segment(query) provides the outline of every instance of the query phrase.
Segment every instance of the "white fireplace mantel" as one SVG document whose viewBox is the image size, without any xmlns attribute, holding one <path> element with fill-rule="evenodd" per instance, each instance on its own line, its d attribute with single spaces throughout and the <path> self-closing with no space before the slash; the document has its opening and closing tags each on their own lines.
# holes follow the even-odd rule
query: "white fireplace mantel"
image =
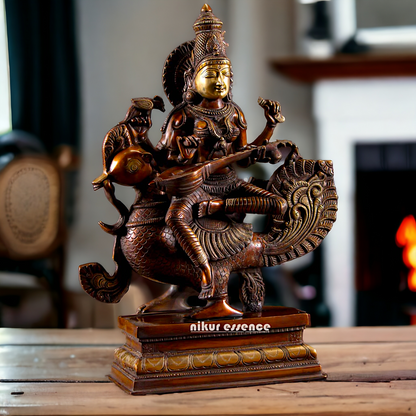
<svg viewBox="0 0 416 416">
<path fill-rule="evenodd" d="M 354 216 L 355 198 L 355 172 L 354 145 L 359 143 L 404 142 L 416 142 L 416 77 L 398 77 L 396 78 L 387 78 L 324 80 L 317 81 L 313 87 L 313 111 L 317 126 L 317 142 L 319 159 L 333 159 L 335 172 L 335 182 L 339 198 L 339 209 L 336 223 L 323 244 L 324 260 L 325 300 L 332 312 L 332 326 L 351 326 L 355 324 L 355 303 L 354 272 L 355 268 L 354 241 L 355 220 Z"/>
</svg>

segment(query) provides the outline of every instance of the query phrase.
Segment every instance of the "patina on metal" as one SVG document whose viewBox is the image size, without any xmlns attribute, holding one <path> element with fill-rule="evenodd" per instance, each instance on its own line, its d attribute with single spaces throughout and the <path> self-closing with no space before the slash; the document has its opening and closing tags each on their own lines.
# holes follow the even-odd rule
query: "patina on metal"
<svg viewBox="0 0 416 416">
<path fill-rule="evenodd" d="M 139 308 L 136 315 L 119 318 L 119 325 L 127 334 L 126 346 L 117 349 L 111 377 L 119 386 L 133 394 L 179 391 L 295 380 L 324 378 L 314 350 L 302 342 L 303 329 L 310 323 L 308 314 L 293 308 L 263 308 L 265 292 L 260 268 L 278 265 L 311 252 L 322 242 L 336 220 L 337 198 L 331 161 L 303 159 L 296 145 L 289 141 L 270 141 L 277 124 L 285 121 L 279 102 L 259 98 L 258 103 L 264 111 L 266 126 L 257 138 L 248 144 L 246 117 L 232 98 L 233 75 L 231 63 L 227 56 L 222 23 L 205 3 L 194 25 L 195 39 L 179 46 L 168 56 L 163 69 L 164 90 L 173 107 L 162 128 L 162 137 L 154 148 L 148 137 L 152 109 L 165 110 L 162 97 L 133 99 L 125 118 L 107 133 L 103 145 L 103 173 L 93 181 L 94 190 L 103 188 L 109 201 L 120 213 L 119 219 L 115 225 L 100 223 L 103 230 L 115 236 L 113 256 L 117 270 L 110 276 L 98 262 L 80 265 L 80 280 L 85 292 L 103 302 L 118 302 L 129 288 L 132 270 L 143 277 L 172 285 L 166 293 Z M 255 163 L 281 163 L 268 181 L 252 180 L 248 182 L 238 178 L 233 163 L 245 167 Z M 228 305 L 228 281 L 232 271 L 239 274 L 242 312 Z M 135 201 L 130 210 L 116 198 L 114 183 L 133 187 L 137 193 Z M 246 213 L 266 214 L 269 222 L 262 233 L 253 232 L 251 224 L 243 222 Z M 191 307 L 186 301 L 192 293 L 207 301 L 205 306 Z"/>
</svg>

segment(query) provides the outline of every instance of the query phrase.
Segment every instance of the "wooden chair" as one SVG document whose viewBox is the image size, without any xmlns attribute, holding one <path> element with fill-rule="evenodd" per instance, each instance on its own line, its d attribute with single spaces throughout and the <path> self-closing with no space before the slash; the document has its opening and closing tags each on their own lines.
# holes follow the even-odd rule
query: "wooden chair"
<svg viewBox="0 0 416 416">
<path fill-rule="evenodd" d="M 65 240 L 65 229 L 63 219 L 63 202 L 62 181 L 60 169 L 53 160 L 44 154 L 11 154 L 6 152 L 10 160 L 0 171 L 0 325 L 3 307 L 17 306 L 21 297 L 26 296 L 28 291 L 43 291 L 48 294 L 56 312 L 55 321 L 58 326 L 63 326 L 63 300 L 61 294 L 64 255 L 63 244 Z M 32 322 L 28 318 L 27 326 L 50 326 L 54 323 Z M 20 326 L 26 326 L 22 319 L 17 321 Z M 35 313 L 36 303 L 29 308 Z"/>
</svg>

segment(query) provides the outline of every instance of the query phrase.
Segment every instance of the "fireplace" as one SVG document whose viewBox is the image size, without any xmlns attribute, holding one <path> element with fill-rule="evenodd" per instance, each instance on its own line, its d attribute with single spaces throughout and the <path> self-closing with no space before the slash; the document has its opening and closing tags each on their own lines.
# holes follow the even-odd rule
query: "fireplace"
<svg viewBox="0 0 416 416">
<path fill-rule="evenodd" d="M 384 144 L 372 144 L 358 143 L 355 147 L 355 163 L 356 167 L 355 184 L 355 277 L 356 299 L 356 324 L 368 326 L 381 325 L 406 325 L 411 323 L 412 310 L 416 305 L 416 293 L 412 291 L 408 284 L 408 269 L 403 261 L 402 250 L 396 243 L 396 235 L 404 219 L 416 215 L 416 142 L 403 143 L 394 141 Z"/>
<path fill-rule="evenodd" d="M 356 276 L 357 264 L 363 260 L 356 258 L 358 240 L 355 232 L 361 226 L 362 218 L 356 216 L 356 200 L 366 197 L 372 187 L 380 185 L 382 180 L 388 181 L 395 175 L 400 175 L 398 170 L 391 170 L 365 173 L 357 169 L 356 149 L 363 145 L 362 151 L 375 151 L 387 156 L 387 163 L 401 164 L 399 154 L 405 149 L 406 157 L 414 152 L 416 141 L 416 77 L 399 77 L 395 78 L 343 79 L 317 81 L 313 87 L 313 110 L 317 128 L 317 157 L 323 159 L 332 159 L 334 163 L 336 185 L 339 198 L 339 209 L 336 223 L 323 244 L 323 261 L 325 301 L 331 312 L 333 326 L 349 326 L 368 323 L 372 313 L 364 307 L 363 293 L 365 288 L 387 285 L 400 285 L 402 277 L 388 277 L 383 274 L 379 283 L 374 282 L 378 279 L 369 272 L 362 278 L 365 269 Z M 383 218 L 366 220 L 366 227 L 381 227 L 389 231 L 388 243 L 384 235 L 380 239 L 390 246 L 383 259 L 372 257 L 374 266 L 386 270 L 393 255 L 400 262 L 402 249 L 395 245 L 395 233 L 407 211 L 397 212 L 398 218 L 394 220 L 391 212 Z M 371 203 L 380 210 L 390 204 L 395 205 L 394 209 L 400 210 L 400 202 L 406 197 L 412 199 L 412 190 L 407 190 L 406 195 L 398 193 L 396 182 L 388 182 L 396 184 L 382 187 L 379 196 Z M 374 314 L 380 318 L 385 316 L 382 309 L 391 307 L 397 312 L 398 320 L 406 320 L 397 306 L 405 292 L 396 294 L 397 302 L 390 298 L 388 302 L 380 303 L 376 295 L 371 295 L 370 304 L 374 306 Z M 411 183 L 416 184 L 414 171 L 406 173 Z M 376 176 L 377 178 L 360 180 L 360 174 Z M 392 321 L 383 318 L 377 322 L 386 326 Z M 405 265 L 400 264 L 402 274 L 406 275 L 408 270 Z M 356 184 L 359 180 L 364 189 L 356 189 Z M 366 164 L 367 169 L 372 162 L 367 158 Z M 369 145 L 376 145 L 375 149 L 370 149 Z"/>
</svg>

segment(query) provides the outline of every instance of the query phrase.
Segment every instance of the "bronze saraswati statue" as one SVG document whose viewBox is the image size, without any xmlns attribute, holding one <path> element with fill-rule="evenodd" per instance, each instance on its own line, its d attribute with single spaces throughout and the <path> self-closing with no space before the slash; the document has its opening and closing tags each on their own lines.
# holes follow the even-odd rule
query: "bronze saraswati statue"
<svg viewBox="0 0 416 416">
<path fill-rule="evenodd" d="M 146 278 L 172 285 L 165 294 L 140 307 L 135 315 L 119 318 L 120 327 L 127 332 L 126 345 L 116 350 L 111 378 L 124 389 L 134 394 L 177 391 L 324 377 L 313 349 L 302 342 L 303 329 L 309 324 L 309 315 L 296 309 L 279 307 L 263 308 L 265 294 L 261 268 L 278 265 L 313 251 L 329 232 L 336 218 L 337 200 L 331 161 L 303 159 L 296 145 L 288 141 L 270 141 L 277 124 L 285 121 L 278 102 L 259 98 L 258 103 L 263 108 L 266 120 L 265 128 L 255 140 L 248 144 L 245 117 L 241 109 L 232 99 L 233 76 L 231 63 L 227 56 L 222 23 L 205 3 L 194 25 L 195 39 L 180 45 L 168 56 L 163 69 L 163 84 L 166 95 L 174 107 L 162 127 L 162 136 L 155 148 L 148 138 L 152 109 L 165 111 L 162 97 L 133 99 L 125 118 L 107 133 L 102 146 L 103 174 L 93 181 L 94 190 L 103 188 L 108 199 L 121 215 L 114 226 L 99 222 L 103 230 L 115 236 L 113 257 L 116 264 L 115 274 L 111 275 L 97 262 L 80 266 L 80 280 L 85 292 L 103 302 L 118 302 L 130 287 L 132 270 Z M 248 182 L 238 178 L 233 163 L 245 168 L 254 163 L 273 163 L 282 162 L 268 181 L 252 179 Z M 233 272 L 240 274 L 240 296 L 244 311 L 236 310 L 227 303 L 229 275 Z M 135 201 L 130 210 L 116 198 L 114 183 L 133 187 L 137 193 Z M 246 213 L 268 214 L 267 228 L 261 233 L 255 233 L 244 219 Z M 206 301 L 206 306 L 190 307 L 186 300 L 193 294 Z"/>
</svg>

